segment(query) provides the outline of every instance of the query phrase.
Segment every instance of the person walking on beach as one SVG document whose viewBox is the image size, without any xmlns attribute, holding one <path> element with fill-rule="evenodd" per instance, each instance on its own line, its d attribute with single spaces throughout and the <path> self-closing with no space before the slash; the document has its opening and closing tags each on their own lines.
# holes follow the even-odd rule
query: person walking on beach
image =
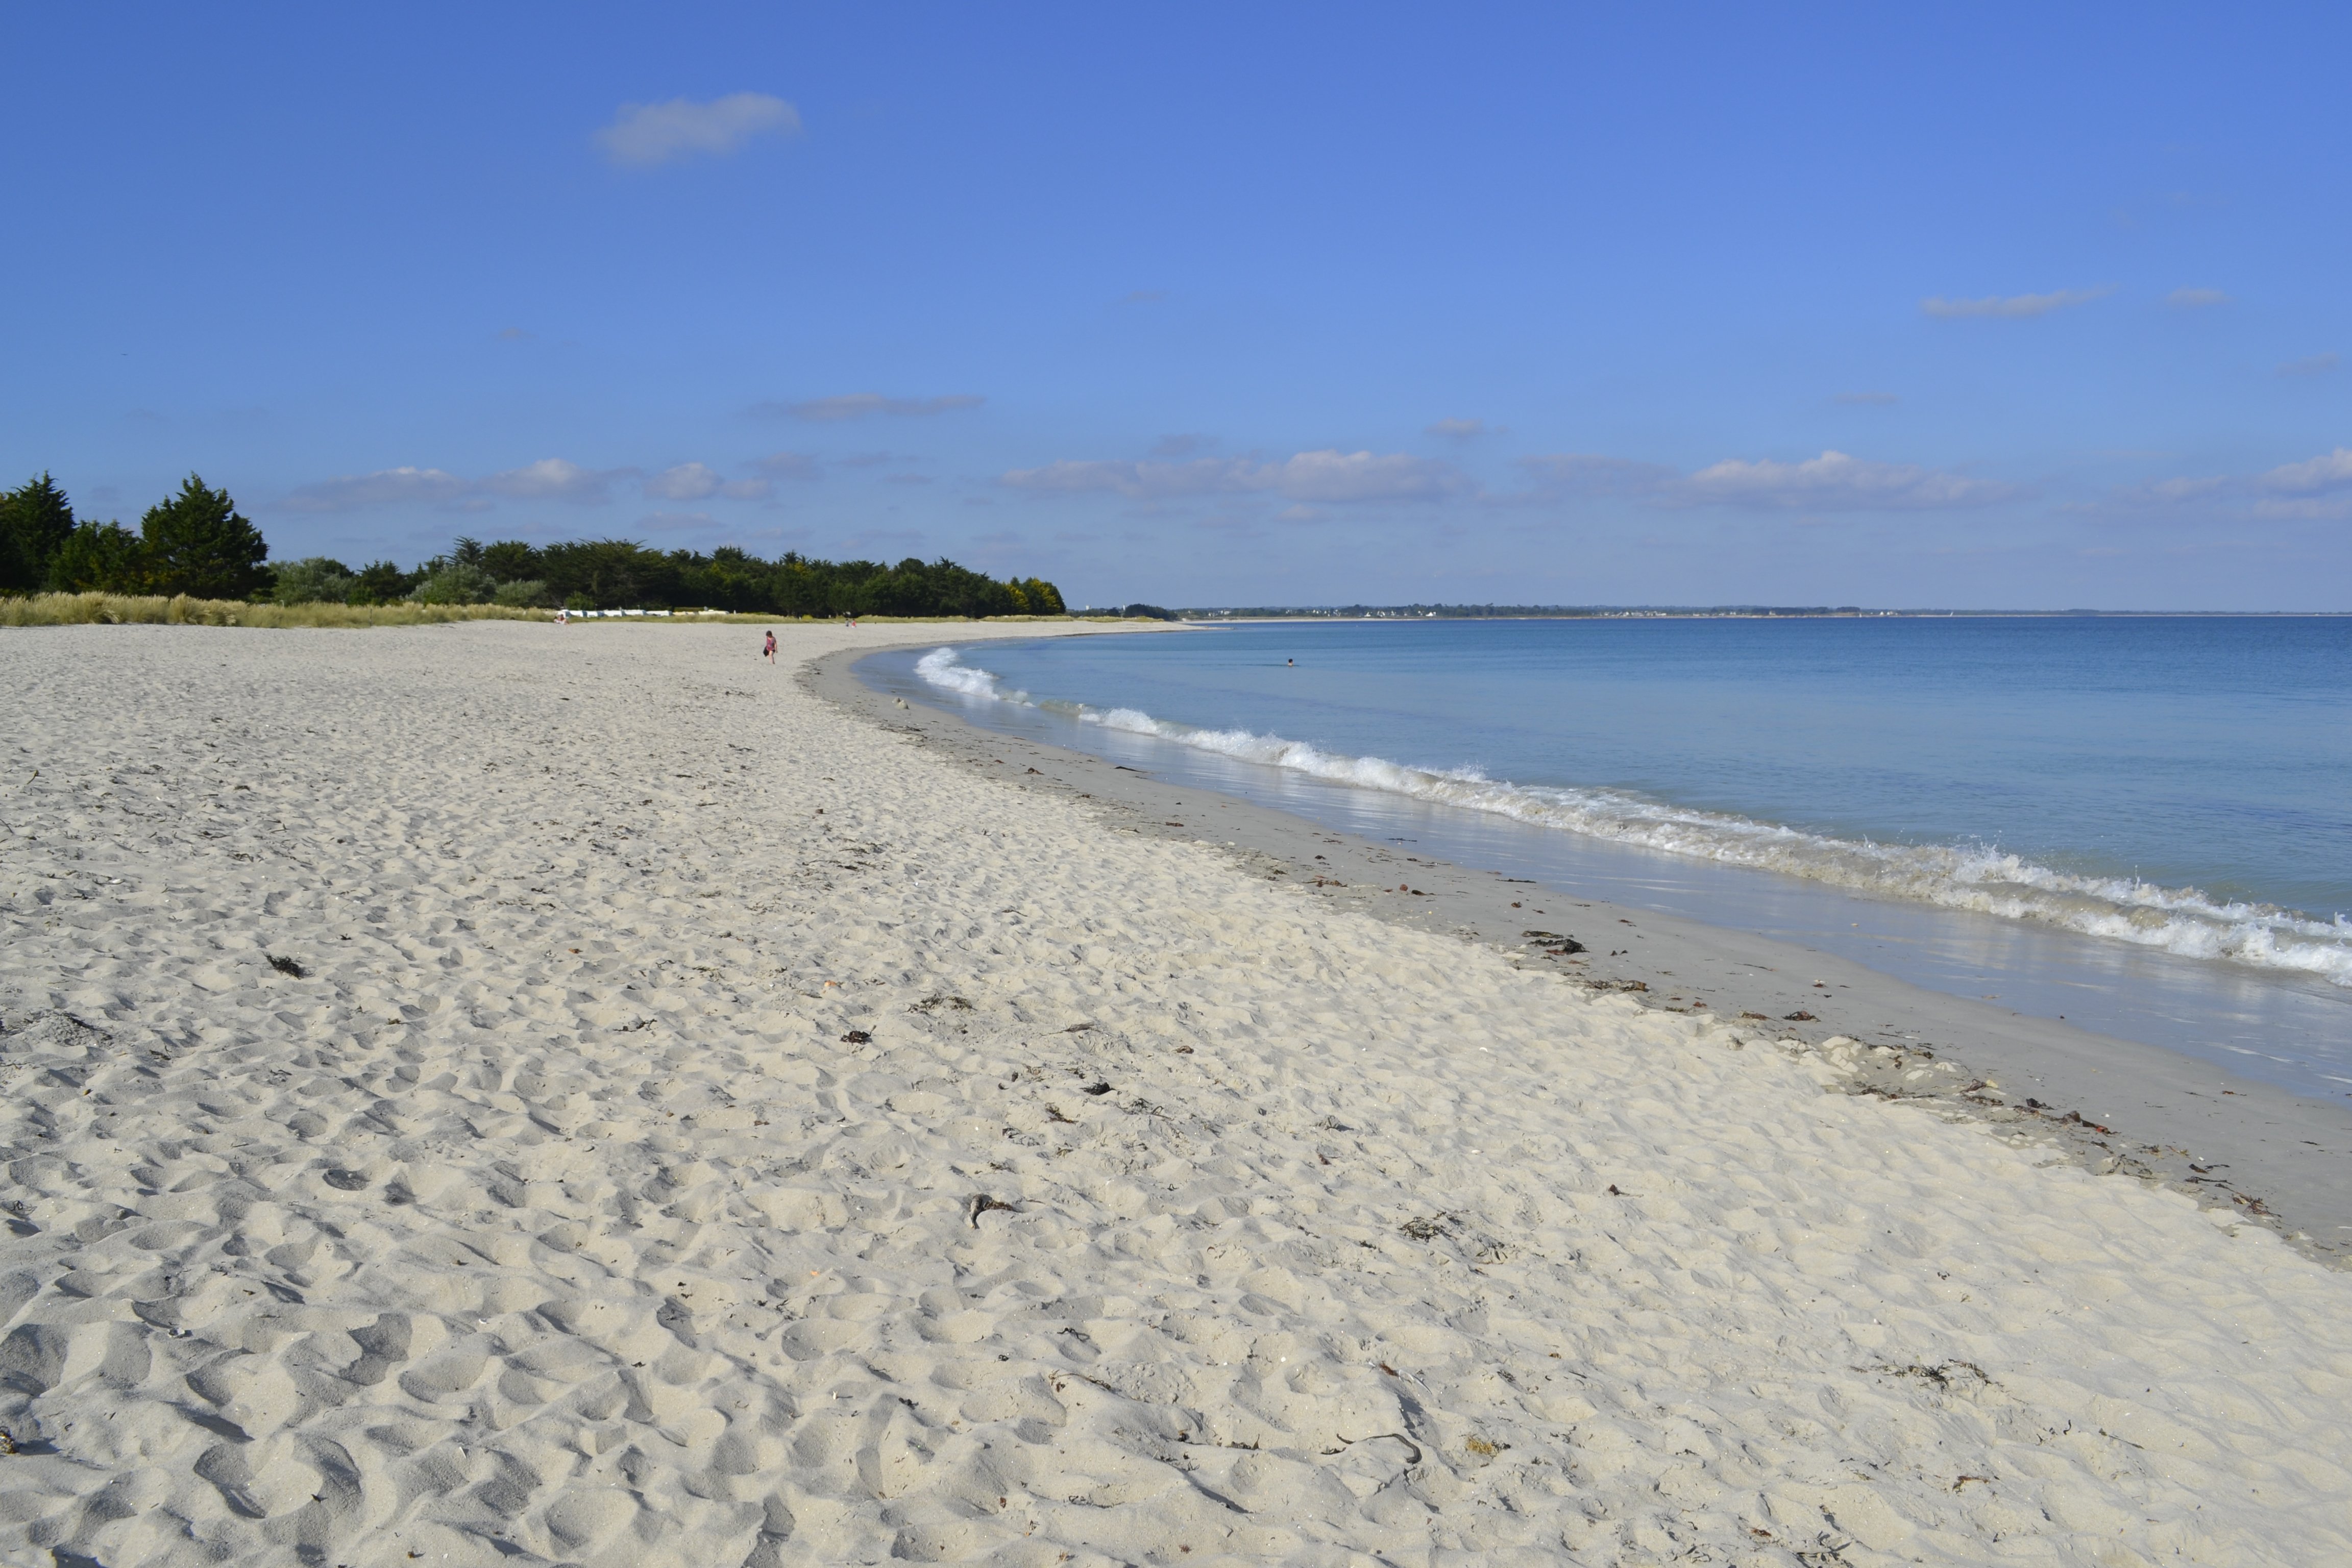
<svg viewBox="0 0 2352 1568">
<path fill-rule="evenodd" d="M 763 650 L 763 656 L 767 661 L 772 665 L 776 656 L 777 644 L 773 630 L 770 629 L 765 636 Z"/>
</svg>

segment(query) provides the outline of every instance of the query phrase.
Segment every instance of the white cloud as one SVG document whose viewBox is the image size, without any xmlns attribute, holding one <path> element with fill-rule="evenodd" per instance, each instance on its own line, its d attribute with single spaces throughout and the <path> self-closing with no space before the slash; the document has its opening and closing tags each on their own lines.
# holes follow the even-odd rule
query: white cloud
<svg viewBox="0 0 2352 1568">
<path fill-rule="evenodd" d="M 2276 494 L 2305 496 L 2331 493 L 2352 489 L 2352 448 L 2338 447 L 2330 452 L 2302 462 L 2280 466 L 2263 474 L 2257 481 L 2262 489 Z"/>
<path fill-rule="evenodd" d="M 1536 477 L 1539 491 L 1554 495 L 1630 496 L 1667 507 L 1720 506 L 1753 510 L 1921 510 L 1972 508 L 2013 499 L 2021 492 L 2008 486 L 1916 466 L 1872 462 L 1832 450 L 1800 462 L 1724 460 L 1685 475 L 1665 467 L 1587 454 L 1553 455 L 1522 459 L 1522 467 Z"/>
<path fill-rule="evenodd" d="M 772 95 L 740 92 L 702 102 L 682 98 L 660 103 L 622 105 L 613 122 L 595 133 L 613 163 L 628 167 L 651 167 L 691 154 L 724 155 L 735 152 L 755 136 L 766 133 L 794 134 L 802 129 L 800 116 L 792 104 Z"/>
<path fill-rule="evenodd" d="M 1471 438 L 1486 433 L 1486 426 L 1483 419 L 1475 417 L 1448 417 L 1439 419 L 1426 427 L 1425 434 L 1460 439 Z"/>
<path fill-rule="evenodd" d="M 2323 374 L 2336 370 L 2340 364 L 2340 354 L 2331 351 L 2280 363 L 2274 373 L 2283 377 L 2294 378 Z"/>
<path fill-rule="evenodd" d="M 2207 288 L 2190 288 L 2183 287 L 2173 290 L 2165 297 L 2167 304 L 2177 309 L 2197 309 L 2209 308 L 2229 303 L 2231 298 L 2221 289 Z"/>
<path fill-rule="evenodd" d="M 478 482 L 478 489 L 492 495 L 526 500 L 558 500 L 576 503 L 595 503 L 606 500 L 611 479 L 621 470 L 604 472 L 590 470 L 562 458 L 545 458 L 521 468 L 495 474 Z"/>
<path fill-rule="evenodd" d="M 644 492 L 650 497 L 681 501 L 701 500 L 718 492 L 723 481 L 716 471 L 698 462 L 688 462 L 676 466 L 647 478 L 644 482 Z"/>
<path fill-rule="evenodd" d="M 448 506 L 464 504 L 472 487 L 458 476 L 436 468 L 402 467 L 362 475 L 342 476 L 298 488 L 289 495 L 284 504 L 290 510 L 311 512 L 339 512 L 384 505 L 421 503 Z"/>
<path fill-rule="evenodd" d="M 1243 458 L 1171 460 L 1063 460 L 1036 468 L 1009 471 L 1001 481 L 1013 488 L 1057 493 L 1112 492 L 1140 500 L 1161 500 L 1213 494 L 1270 492 L 1301 502 L 1344 502 L 1427 500 L 1467 489 L 1467 481 L 1449 465 L 1404 454 L 1343 453 L 1329 449 L 1300 453 L 1276 462 Z"/>
<path fill-rule="evenodd" d="M 782 412 L 798 419 L 817 422 L 837 422 L 877 416 L 924 416 L 978 407 L 985 402 L 984 396 L 971 395 L 952 395 L 921 398 L 896 398 L 870 393 L 830 396 L 784 405 L 762 405 L 758 411 L 769 413 Z"/>
<path fill-rule="evenodd" d="M 1934 318 L 1990 318 L 2021 319 L 2039 317 L 2055 310 L 2095 301 L 2115 292 L 2112 285 L 2088 289 L 2062 289 L 2045 293 L 1960 300 L 1935 297 L 1922 300 L 1921 310 Z"/>
</svg>

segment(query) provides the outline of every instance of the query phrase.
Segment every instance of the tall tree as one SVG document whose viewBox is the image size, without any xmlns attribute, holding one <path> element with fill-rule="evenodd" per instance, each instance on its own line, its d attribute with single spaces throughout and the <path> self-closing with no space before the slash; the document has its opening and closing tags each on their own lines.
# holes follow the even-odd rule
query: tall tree
<svg viewBox="0 0 2352 1568">
<path fill-rule="evenodd" d="M 255 598 L 270 583 L 270 574 L 263 565 L 268 551 L 262 534 L 236 510 L 226 489 L 208 489 L 199 476 L 192 473 L 175 496 L 149 509 L 141 522 L 153 592 L 219 599 Z"/>
<path fill-rule="evenodd" d="M 47 586 L 51 563 L 76 526 L 68 497 L 46 471 L 16 489 L 0 494 L 0 592 L 34 593 Z"/>
</svg>

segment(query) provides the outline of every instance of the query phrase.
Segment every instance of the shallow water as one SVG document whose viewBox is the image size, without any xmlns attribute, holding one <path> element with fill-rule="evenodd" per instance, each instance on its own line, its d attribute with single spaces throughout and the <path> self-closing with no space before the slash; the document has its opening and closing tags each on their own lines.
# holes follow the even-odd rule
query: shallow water
<svg viewBox="0 0 2352 1568">
<path fill-rule="evenodd" d="M 1331 623 L 1213 628 L 1182 636 L 991 645 L 968 659 L 927 649 L 880 655 L 860 665 L 866 679 L 995 728 L 1104 755 L 1444 858 L 1832 951 L 1922 984 L 2189 1052 L 2304 1092 L 2341 1097 L 2352 1083 L 2352 621 L 2187 619 Z"/>
</svg>

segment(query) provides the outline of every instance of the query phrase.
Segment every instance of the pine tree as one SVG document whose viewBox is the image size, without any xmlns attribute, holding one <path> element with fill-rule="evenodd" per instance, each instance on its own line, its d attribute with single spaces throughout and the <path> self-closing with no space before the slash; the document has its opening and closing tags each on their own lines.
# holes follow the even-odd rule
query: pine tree
<svg viewBox="0 0 2352 1568">
<path fill-rule="evenodd" d="M 226 490 L 209 489 L 193 472 L 175 496 L 149 509 L 141 522 L 152 592 L 218 599 L 246 599 L 258 596 L 271 580 L 264 564 L 268 547 L 259 531 L 236 510 Z"/>
<path fill-rule="evenodd" d="M 76 525 L 68 498 L 47 471 L 16 489 L 0 494 L 0 592 L 36 593 L 47 586 L 51 564 Z"/>
</svg>

